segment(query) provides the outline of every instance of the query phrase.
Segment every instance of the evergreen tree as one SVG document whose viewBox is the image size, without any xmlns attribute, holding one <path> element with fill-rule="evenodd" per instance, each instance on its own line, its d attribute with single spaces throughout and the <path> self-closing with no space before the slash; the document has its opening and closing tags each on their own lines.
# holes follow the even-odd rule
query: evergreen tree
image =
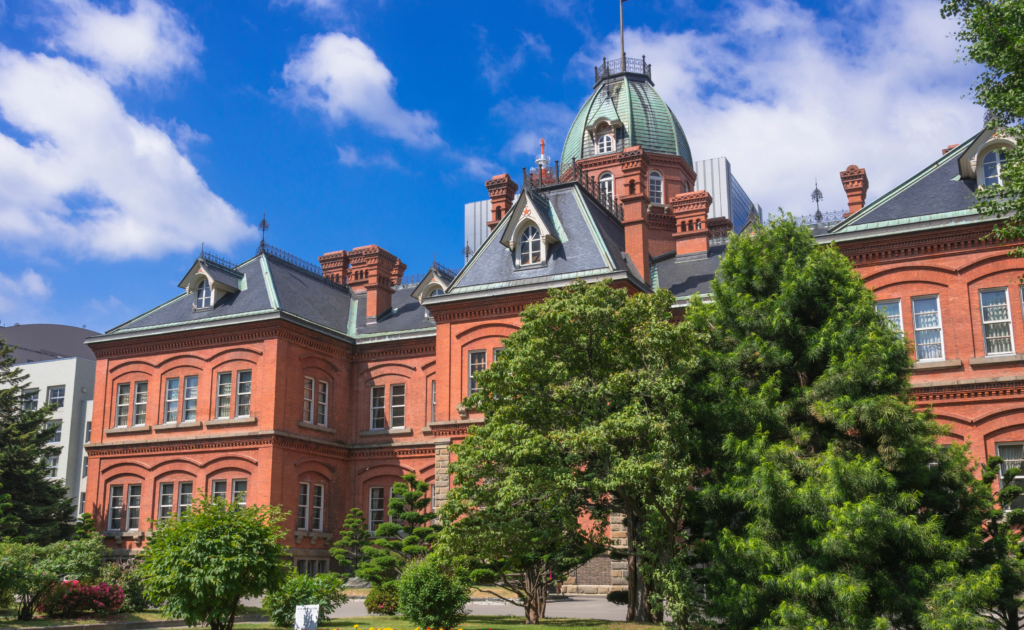
<svg viewBox="0 0 1024 630">
<path fill-rule="evenodd" d="M 731 240 L 712 286 L 714 303 L 692 305 L 687 318 L 712 335 L 707 354 L 714 368 L 708 381 L 718 400 L 714 421 L 702 430 L 722 446 L 701 483 L 706 510 L 703 555 L 710 617 L 724 620 L 729 628 L 779 627 L 896 628 L 982 626 L 988 621 L 960 605 L 964 593 L 979 593 L 999 581 L 993 568 L 975 575 L 964 573 L 985 508 L 985 493 L 977 492 L 964 447 L 939 448 L 936 438 L 946 432 L 927 413 L 916 410 L 911 400 L 908 377 L 911 365 L 908 341 L 875 312 L 874 297 L 848 259 L 833 246 L 822 247 L 789 217 Z"/>
<path fill-rule="evenodd" d="M 365 555 L 362 551 L 363 547 L 369 544 L 373 537 L 367 529 L 363 511 L 358 508 L 351 508 L 342 526 L 339 530 L 339 538 L 332 546 L 330 552 L 350 577 L 361 561 L 365 559 Z"/>
<path fill-rule="evenodd" d="M 26 375 L 16 366 L 13 348 L 0 339 L 0 485 L 10 497 L 11 507 L 3 513 L 17 519 L 17 528 L 13 530 L 12 539 L 18 542 L 46 544 L 71 537 L 74 527 L 73 520 L 74 506 L 63 480 L 48 479 L 46 459 L 60 454 L 61 447 L 48 443 L 56 435 L 57 427 L 48 425 L 52 418 L 53 405 L 33 410 L 25 409 L 24 400 Z"/>
</svg>

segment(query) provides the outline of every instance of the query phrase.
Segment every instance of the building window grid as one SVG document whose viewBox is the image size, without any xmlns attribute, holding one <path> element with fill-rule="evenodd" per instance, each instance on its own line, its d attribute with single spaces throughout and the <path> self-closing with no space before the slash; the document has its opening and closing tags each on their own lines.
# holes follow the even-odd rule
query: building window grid
<svg viewBox="0 0 1024 630">
<path fill-rule="evenodd" d="M 123 511 L 123 485 L 110 486 L 108 517 L 108 531 L 121 531 Z"/>
<path fill-rule="evenodd" d="M 176 424 L 178 419 L 179 395 L 179 378 L 176 377 L 167 379 L 165 389 L 165 397 L 164 420 L 165 424 Z"/>
<path fill-rule="evenodd" d="M 91 441 L 92 422 L 91 419 L 86 421 L 84 440 L 84 443 L 90 443 Z"/>
<path fill-rule="evenodd" d="M 148 395 L 148 382 L 145 381 L 135 382 L 135 391 L 133 415 L 133 426 L 140 426 L 146 424 L 147 399 Z"/>
<path fill-rule="evenodd" d="M 386 429 L 385 396 L 385 388 L 381 386 L 371 388 L 371 429 Z"/>
<path fill-rule="evenodd" d="M 469 374 L 468 389 L 470 394 L 476 393 L 479 389 L 475 376 L 477 372 L 481 371 L 486 369 L 486 351 L 482 350 L 469 352 Z"/>
<path fill-rule="evenodd" d="M 86 493 L 81 491 L 79 499 L 79 504 L 78 515 L 80 516 L 85 513 L 86 497 Z"/>
<path fill-rule="evenodd" d="M 251 413 L 252 370 L 245 370 L 237 373 L 236 412 L 236 417 L 249 417 Z"/>
<path fill-rule="evenodd" d="M 1004 460 L 1000 465 L 1000 490 L 1006 486 L 1004 479 L 1006 472 L 1013 468 L 1024 470 L 1024 444 L 1020 443 L 1013 443 L 1009 444 L 996 444 L 997 455 Z M 1020 509 L 1024 509 L 1024 493 L 1012 501 L 1009 506 L 1004 506 L 1005 510 Z M 1024 473 L 1014 477 L 1014 483 L 1024 490 Z"/>
<path fill-rule="evenodd" d="M 309 483 L 300 483 L 297 514 L 297 520 L 296 529 L 301 530 L 307 530 L 307 521 L 309 494 Z"/>
<path fill-rule="evenodd" d="M 652 204 L 663 204 L 663 181 L 662 174 L 657 171 L 652 171 L 649 176 L 649 199 Z"/>
<path fill-rule="evenodd" d="M 193 484 L 192 482 L 179 482 L 178 503 L 178 514 L 181 515 L 187 512 L 192 502 Z"/>
<path fill-rule="evenodd" d="M 141 507 L 141 485 L 138 484 L 128 485 L 128 517 L 127 530 L 138 530 L 139 526 Z"/>
<path fill-rule="evenodd" d="M 369 489 L 369 519 L 368 528 L 370 533 L 374 533 L 378 525 L 384 523 L 385 507 L 385 492 L 383 487 L 374 487 Z"/>
<path fill-rule="evenodd" d="M 44 426 L 48 429 L 54 427 L 57 429 L 53 436 L 49 439 L 49 443 L 58 443 L 61 441 L 62 433 L 62 427 L 63 423 L 59 420 L 49 422 Z"/>
<path fill-rule="evenodd" d="M 605 133 L 600 135 L 597 142 L 597 155 L 606 154 L 614 151 L 614 138 L 613 133 Z"/>
<path fill-rule="evenodd" d="M 431 422 L 436 422 L 436 403 L 437 399 L 436 394 L 436 380 L 431 380 Z"/>
<path fill-rule="evenodd" d="M 313 488 L 313 498 L 310 522 L 310 529 L 313 531 L 323 531 L 323 526 L 322 519 L 323 503 L 324 485 L 315 485 Z"/>
<path fill-rule="evenodd" d="M 212 496 L 215 498 L 220 498 L 227 500 L 227 480 L 214 480 L 212 483 Z"/>
<path fill-rule="evenodd" d="M 47 477 L 52 478 L 57 478 L 59 474 L 59 455 L 54 455 L 46 458 Z"/>
<path fill-rule="evenodd" d="M 207 281 L 203 279 L 197 287 L 196 300 L 196 309 L 204 309 L 212 307 L 212 291 Z"/>
<path fill-rule="evenodd" d="M 241 507 L 246 507 L 247 503 L 247 480 L 234 480 L 232 484 L 232 497 L 231 502 L 240 506 Z"/>
<path fill-rule="evenodd" d="M 605 172 L 599 176 L 598 184 L 599 186 L 599 193 L 610 198 L 614 198 L 614 176 L 609 172 Z"/>
<path fill-rule="evenodd" d="M 391 385 L 391 428 L 397 428 L 404 427 L 405 423 L 405 385 L 396 385 Z"/>
<path fill-rule="evenodd" d="M 542 263 L 542 247 L 540 233 L 538 229 L 530 224 L 522 233 L 520 237 L 520 252 L 519 261 L 521 266 L 537 264 Z"/>
<path fill-rule="evenodd" d="M 88 463 L 89 459 L 88 455 L 83 455 L 82 466 L 82 475 L 81 473 L 82 478 L 86 478 L 88 475 Z"/>
<path fill-rule="evenodd" d="M 29 390 L 24 392 L 22 399 L 22 408 L 26 411 L 33 411 L 38 409 L 39 390 Z"/>
<path fill-rule="evenodd" d="M 232 374 L 228 372 L 217 374 L 217 403 L 216 418 L 229 418 L 231 406 L 231 386 Z"/>
<path fill-rule="evenodd" d="M 328 420 L 329 385 L 326 381 L 318 381 L 317 386 L 316 417 L 316 423 L 322 426 L 327 426 Z"/>
<path fill-rule="evenodd" d="M 898 298 L 894 300 L 885 300 L 876 302 L 876 311 L 882 314 L 889 325 L 895 330 L 902 333 L 903 329 L 901 309 L 901 302 Z"/>
<path fill-rule="evenodd" d="M 918 361 L 944 360 L 944 345 L 942 334 L 941 314 L 938 296 L 924 296 L 913 298 L 912 302 L 915 332 L 915 344 Z"/>
<path fill-rule="evenodd" d="M 979 291 L 979 295 L 986 356 L 1009 354 L 1014 353 L 1014 345 L 1012 335 L 1012 325 L 1009 307 L 1008 292 L 1006 288 Z"/>
<path fill-rule="evenodd" d="M 983 186 L 1002 185 L 1001 176 L 1002 170 L 1005 168 L 1006 158 L 1004 151 L 1000 149 L 994 149 L 985 155 L 983 159 Z"/>
<path fill-rule="evenodd" d="M 115 422 L 115 426 L 119 427 L 123 427 L 127 426 L 129 412 L 131 399 L 130 387 L 130 383 L 122 383 L 117 385 L 116 409 Z"/>
<path fill-rule="evenodd" d="M 56 405 L 57 408 L 63 408 L 65 396 L 65 386 L 49 387 L 47 394 L 47 404 L 52 405 Z"/>
<path fill-rule="evenodd" d="M 197 420 L 198 382 L 198 376 L 187 376 L 183 379 L 185 384 L 183 403 L 184 401 L 183 416 L 183 422 L 188 422 Z"/>
<path fill-rule="evenodd" d="M 160 485 L 159 508 L 158 519 L 168 519 L 173 515 L 174 511 L 173 501 L 174 501 L 174 483 L 163 483 Z"/>
<path fill-rule="evenodd" d="M 313 424 L 314 395 L 315 385 L 315 379 L 307 377 L 304 380 L 303 405 L 303 415 L 302 420 L 307 423 Z"/>
</svg>

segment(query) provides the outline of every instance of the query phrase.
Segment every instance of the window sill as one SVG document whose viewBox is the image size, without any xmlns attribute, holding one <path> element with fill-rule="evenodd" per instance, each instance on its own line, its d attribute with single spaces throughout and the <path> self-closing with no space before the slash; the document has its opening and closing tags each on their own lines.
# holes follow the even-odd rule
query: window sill
<svg viewBox="0 0 1024 630">
<path fill-rule="evenodd" d="M 525 265 L 516 265 L 513 271 L 515 272 L 524 271 L 529 271 L 533 270 L 546 268 L 548 264 L 547 260 L 543 261 L 544 262 Z"/>
<path fill-rule="evenodd" d="M 209 420 L 204 423 L 207 427 L 212 426 L 216 427 L 219 426 L 227 426 L 242 425 L 257 424 L 258 418 L 256 417 L 248 417 L 244 418 L 239 418 L 221 419 Z"/>
<path fill-rule="evenodd" d="M 303 421 L 299 421 L 297 425 L 301 428 L 314 430 L 332 434 L 336 433 L 335 429 L 328 427 Z"/>
<path fill-rule="evenodd" d="M 135 540 L 136 542 L 145 538 L 145 534 L 142 530 L 137 530 L 119 531 L 108 531 L 104 532 L 103 537 L 109 539 L 115 539 L 118 543 L 124 538 L 130 538 Z"/>
<path fill-rule="evenodd" d="M 104 431 L 104 435 L 113 435 L 127 433 L 147 433 L 151 432 L 151 427 L 146 425 L 138 425 L 140 426 L 120 427 L 109 428 Z"/>
<path fill-rule="evenodd" d="M 304 538 L 308 537 L 312 544 L 316 544 L 317 540 L 321 539 L 328 542 L 332 539 L 332 534 L 321 531 L 299 530 L 295 530 L 292 532 L 296 545 Z"/>
<path fill-rule="evenodd" d="M 413 432 L 411 428 L 405 427 L 399 428 L 381 429 L 361 431 L 359 435 L 361 437 L 385 436 L 394 435 L 412 435 Z"/>
<path fill-rule="evenodd" d="M 969 364 L 972 366 L 979 366 L 1001 364 L 1019 363 L 1024 361 L 1024 355 L 1018 354 L 1011 354 L 1009 355 L 1005 355 L 982 357 L 978 357 L 969 359 Z"/>
<path fill-rule="evenodd" d="M 919 371 L 924 371 L 957 368 L 962 368 L 963 364 L 961 359 L 955 359 L 953 360 L 931 361 L 919 361 L 915 362 L 912 369 L 916 372 Z"/>
<path fill-rule="evenodd" d="M 170 423 L 152 426 L 154 431 L 183 430 L 202 428 L 202 423 L 195 421 L 186 421 L 188 422 Z"/>
</svg>

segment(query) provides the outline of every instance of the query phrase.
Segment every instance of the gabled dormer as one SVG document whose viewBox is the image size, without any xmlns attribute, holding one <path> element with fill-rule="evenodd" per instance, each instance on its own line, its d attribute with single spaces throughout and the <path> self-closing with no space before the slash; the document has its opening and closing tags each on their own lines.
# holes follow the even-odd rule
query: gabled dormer
<svg viewBox="0 0 1024 630">
<path fill-rule="evenodd" d="M 215 307 L 219 300 L 229 294 L 236 293 L 246 288 L 245 275 L 226 265 L 212 261 L 205 253 L 200 255 L 181 281 L 178 286 L 193 296 L 193 311 L 209 310 Z"/>
<path fill-rule="evenodd" d="M 509 214 L 509 220 L 505 225 L 500 238 L 500 243 L 512 253 L 516 268 L 526 268 L 545 264 L 552 246 L 566 240 L 557 223 L 557 219 L 544 197 L 530 192 L 524 192 Z"/>
<path fill-rule="evenodd" d="M 967 148 L 958 159 L 958 166 L 961 179 L 968 180 L 975 180 L 979 187 L 1001 183 L 1001 174 L 1006 160 L 1005 153 L 1016 145 L 1011 138 L 999 136 L 998 130 L 986 129 L 976 136 Z"/>
<path fill-rule="evenodd" d="M 423 305 L 424 300 L 431 297 L 437 297 L 445 294 L 452 281 L 458 273 L 434 262 L 428 272 L 424 277 L 417 285 L 411 295 Z"/>
</svg>

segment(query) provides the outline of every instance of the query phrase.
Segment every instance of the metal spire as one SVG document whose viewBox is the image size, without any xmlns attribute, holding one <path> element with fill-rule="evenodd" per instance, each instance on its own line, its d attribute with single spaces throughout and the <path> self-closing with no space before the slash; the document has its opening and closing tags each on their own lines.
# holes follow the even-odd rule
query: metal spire
<svg viewBox="0 0 1024 630">
<path fill-rule="evenodd" d="M 624 73 L 626 66 L 626 54 L 624 48 L 624 29 L 623 4 L 626 0 L 620 0 L 619 4 L 620 6 L 620 46 L 622 69 Z"/>
<path fill-rule="evenodd" d="M 820 202 L 823 198 L 823 194 L 818 187 L 816 179 L 815 180 L 815 189 L 811 194 L 811 198 L 816 204 L 816 209 L 815 218 L 817 222 L 820 222 L 822 218 L 822 215 L 820 211 Z"/>
<path fill-rule="evenodd" d="M 265 235 L 269 228 L 269 224 L 266 220 L 264 212 L 263 218 L 258 225 L 258 229 L 262 232 L 261 239 L 260 248 L 262 252 L 265 245 Z"/>
</svg>

